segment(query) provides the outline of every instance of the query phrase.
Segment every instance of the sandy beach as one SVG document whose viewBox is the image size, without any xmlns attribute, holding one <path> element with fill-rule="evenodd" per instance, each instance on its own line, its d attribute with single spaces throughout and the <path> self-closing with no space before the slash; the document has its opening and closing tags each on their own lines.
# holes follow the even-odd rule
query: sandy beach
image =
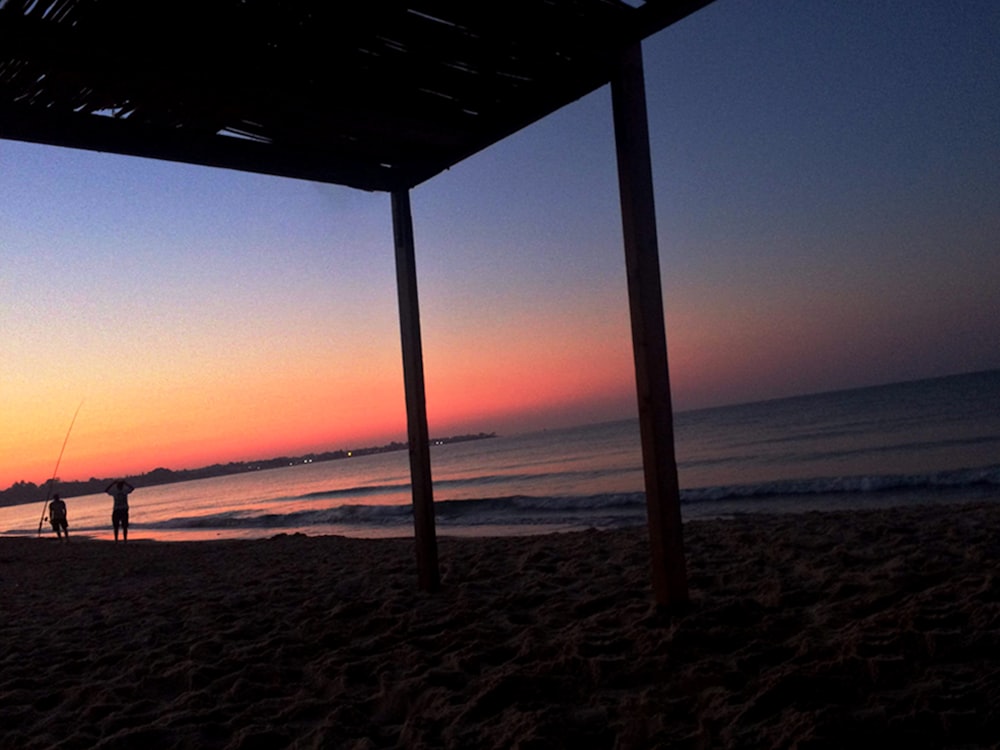
<svg viewBox="0 0 1000 750">
<path fill-rule="evenodd" d="M 768 516 L 688 523 L 685 529 L 692 602 L 683 613 L 659 614 L 651 599 L 644 529 L 531 537 L 440 540 L 443 590 L 431 596 L 417 591 L 412 541 L 291 536 L 255 541 L 160 543 L 15 538 L 0 540 L 0 748 L 695 748 L 996 747 L 1000 741 L 1000 503 L 885 511 Z"/>
</svg>

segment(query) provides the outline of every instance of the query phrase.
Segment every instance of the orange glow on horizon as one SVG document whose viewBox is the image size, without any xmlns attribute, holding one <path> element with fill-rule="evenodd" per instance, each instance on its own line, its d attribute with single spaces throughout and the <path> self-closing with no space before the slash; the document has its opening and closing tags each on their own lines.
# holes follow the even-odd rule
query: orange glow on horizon
<svg viewBox="0 0 1000 750">
<path fill-rule="evenodd" d="M 189 469 L 213 464 L 362 447 L 406 440 L 406 415 L 401 374 L 398 369 L 380 378 L 372 372 L 368 381 L 313 374 L 243 382 L 240 389 L 226 388 L 216 382 L 162 388 L 143 394 L 137 389 L 86 399 L 71 435 L 57 476 L 65 481 L 144 474 L 156 468 Z M 630 404 L 630 373 L 617 356 L 587 356 L 584 361 L 565 353 L 546 358 L 533 353 L 499 368 L 481 358 L 463 363 L 442 355 L 426 371 L 429 428 L 433 436 L 470 432 L 502 432 L 506 429 L 550 426 L 553 421 L 583 423 L 593 415 L 615 417 L 618 403 Z M 4 415 L 4 465 L 0 469 L 0 489 L 22 480 L 41 484 L 49 478 L 68 424 L 66 404 L 54 404 Z"/>
</svg>

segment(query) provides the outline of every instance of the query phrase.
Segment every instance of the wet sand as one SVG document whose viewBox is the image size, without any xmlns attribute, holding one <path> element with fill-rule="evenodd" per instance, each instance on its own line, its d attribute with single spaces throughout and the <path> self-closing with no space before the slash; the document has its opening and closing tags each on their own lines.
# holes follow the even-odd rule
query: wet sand
<svg viewBox="0 0 1000 750">
<path fill-rule="evenodd" d="M 996 747 L 1000 739 L 1000 503 L 864 512 L 742 517 L 735 520 L 690 522 L 684 527 L 692 604 L 681 613 L 661 614 L 652 603 L 644 529 L 495 539 L 440 539 L 443 591 L 432 596 L 417 591 L 412 541 L 283 536 L 267 540 L 176 543 L 0 538 L 0 748 L 693 748 Z"/>
</svg>

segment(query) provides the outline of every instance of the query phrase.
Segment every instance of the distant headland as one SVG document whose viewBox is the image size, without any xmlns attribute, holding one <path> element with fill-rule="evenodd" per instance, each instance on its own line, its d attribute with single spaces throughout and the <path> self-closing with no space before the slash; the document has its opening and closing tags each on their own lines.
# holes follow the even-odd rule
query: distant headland
<svg viewBox="0 0 1000 750">
<path fill-rule="evenodd" d="M 408 443 L 395 441 L 384 445 L 301 455 L 292 457 L 279 457 L 262 460 L 215 464 L 201 468 L 176 470 L 164 468 L 157 468 L 143 474 L 123 477 L 136 487 L 151 486 L 297 465 L 343 459 L 408 449 Z M 33 502 L 44 500 L 48 490 L 46 481 L 39 485 L 32 482 L 21 481 L 4 490 L 0 490 L 0 507 Z M 62 497 L 67 498 L 100 493 L 114 480 L 121 477 L 103 478 L 92 477 L 88 480 L 74 481 L 56 481 L 56 489 Z M 438 445 L 494 438 L 496 433 L 474 433 L 431 439 L 431 445 Z"/>
</svg>

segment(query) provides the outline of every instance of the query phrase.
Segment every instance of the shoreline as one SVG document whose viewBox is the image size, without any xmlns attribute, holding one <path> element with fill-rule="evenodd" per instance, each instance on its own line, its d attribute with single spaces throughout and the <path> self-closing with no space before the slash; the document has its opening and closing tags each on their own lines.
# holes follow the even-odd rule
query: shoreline
<svg viewBox="0 0 1000 750">
<path fill-rule="evenodd" d="M 572 532 L 527 537 L 439 538 L 443 591 L 430 596 L 417 591 L 412 540 L 279 535 L 267 539 L 182 542 L 75 540 L 0 538 L 0 595 L 5 653 L 0 664 L 0 748 L 478 747 L 712 748 L 877 745 L 992 747 L 1000 728 L 1000 502 L 881 510 L 745 516 L 684 524 L 691 605 L 673 616 L 656 612 L 649 581 L 645 529 Z"/>
<path fill-rule="evenodd" d="M 684 524 L 758 516 L 777 515 L 799 516 L 811 513 L 863 513 L 875 511 L 903 512 L 926 507 L 950 508 L 980 503 L 1000 502 L 1000 490 L 994 480 L 984 486 L 898 489 L 862 494 L 832 492 L 782 495 L 732 501 L 682 502 L 681 511 Z M 201 524 L 197 518 L 175 523 L 142 522 L 146 508 L 136 505 L 129 534 L 134 541 L 201 542 L 224 540 L 263 540 L 279 535 L 331 536 L 361 539 L 413 539 L 412 520 L 363 523 L 332 521 L 308 524 L 280 523 L 273 525 L 243 524 L 214 526 Z M 610 531 L 646 527 L 645 503 L 626 510 L 619 508 L 609 515 L 600 507 L 595 512 L 585 508 L 575 517 L 566 517 L 555 521 L 538 518 L 516 522 L 517 512 L 508 521 L 466 522 L 445 516 L 443 509 L 448 502 L 476 504 L 476 501 L 438 501 L 437 537 L 476 538 L 532 536 L 597 530 Z M 80 512 L 78 503 L 71 507 L 70 531 L 74 540 L 110 541 L 112 535 L 104 496 L 94 496 L 99 511 Z M 28 508 L 29 514 L 19 519 L 8 514 L 9 529 L 0 532 L 0 539 L 37 539 L 35 508 Z M 42 526 L 41 538 L 55 538 L 48 523 Z M 386 505 L 394 511 L 409 505 Z"/>
</svg>

